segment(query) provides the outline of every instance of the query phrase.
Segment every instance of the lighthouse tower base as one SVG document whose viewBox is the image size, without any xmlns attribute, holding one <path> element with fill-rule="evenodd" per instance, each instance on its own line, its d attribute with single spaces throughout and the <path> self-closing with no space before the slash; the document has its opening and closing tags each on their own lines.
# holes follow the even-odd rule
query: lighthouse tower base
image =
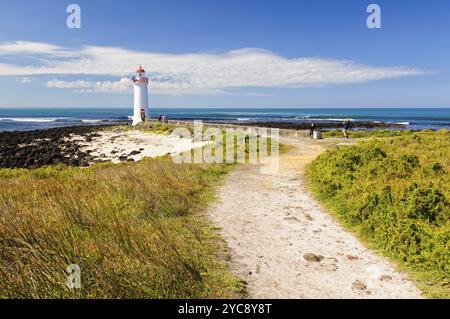
<svg viewBox="0 0 450 319">
<path fill-rule="evenodd" d="M 136 73 L 137 76 L 133 78 L 134 88 L 134 108 L 133 121 L 133 125 L 137 125 L 145 121 L 150 118 L 148 102 L 148 79 L 145 74 L 145 71 L 140 65 Z"/>
<path fill-rule="evenodd" d="M 137 115 L 133 116 L 133 121 L 132 125 L 135 126 L 140 124 L 141 123 L 145 122 L 147 119 L 144 114 L 144 110 L 142 110 L 141 115 L 135 116 Z"/>
</svg>

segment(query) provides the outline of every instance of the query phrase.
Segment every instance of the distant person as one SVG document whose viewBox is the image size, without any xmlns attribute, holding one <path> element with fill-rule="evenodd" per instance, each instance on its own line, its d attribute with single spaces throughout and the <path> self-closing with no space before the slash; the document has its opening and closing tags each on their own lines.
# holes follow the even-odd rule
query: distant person
<svg viewBox="0 0 450 319">
<path fill-rule="evenodd" d="M 158 120 L 161 124 L 162 122 L 162 115 L 160 114 L 158 118 Z"/>
<path fill-rule="evenodd" d="M 314 123 L 312 123 L 310 129 L 309 134 L 311 138 L 313 137 L 314 133 L 314 132 L 316 129 L 316 127 Z"/>
<path fill-rule="evenodd" d="M 350 130 L 351 126 L 351 122 L 350 120 L 346 120 L 343 125 L 343 131 L 344 137 L 348 139 L 349 138 L 348 131 Z"/>
</svg>

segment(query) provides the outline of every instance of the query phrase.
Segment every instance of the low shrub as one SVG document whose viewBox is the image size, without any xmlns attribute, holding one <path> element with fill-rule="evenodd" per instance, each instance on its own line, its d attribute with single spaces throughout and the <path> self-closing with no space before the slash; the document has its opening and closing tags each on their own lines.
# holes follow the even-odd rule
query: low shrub
<svg viewBox="0 0 450 319">
<path fill-rule="evenodd" d="M 354 146 L 340 147 L 328 151 L 318 157 L 307 169 L 308 183 L 315 194 L 348 225 L 359 232 L 362 236 L 410 269 L 420 277 L 431 296 L 450 297 L 450 140 L 448 133 L 435 132 L 431 133 L 412 134 L 385 140 L 378 139 L 361 142 Z"/>
</svg>

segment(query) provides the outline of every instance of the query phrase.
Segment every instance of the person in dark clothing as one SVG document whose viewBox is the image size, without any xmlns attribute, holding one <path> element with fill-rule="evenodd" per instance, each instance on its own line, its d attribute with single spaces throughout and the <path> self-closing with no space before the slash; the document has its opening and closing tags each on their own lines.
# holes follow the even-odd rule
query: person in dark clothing
<svg viewBox="0 0 450 319">
<path fill-rule="evenodd" d="M 348 131 L 349 131 L 351 127 L 351 123 L 350 120 L 348 120 L 344 122 L 343 127 L 343 131 L 344 137 L 348 139 L 349 138 Z"/>
<path fill-rule="evenodd" d="M 314 133 L 314 132 L 316 129 L 316 127 L 314 123 L 312 123 L 311 126 L 309 133 L 310 137 L 313 137 Z"/>
</svg>

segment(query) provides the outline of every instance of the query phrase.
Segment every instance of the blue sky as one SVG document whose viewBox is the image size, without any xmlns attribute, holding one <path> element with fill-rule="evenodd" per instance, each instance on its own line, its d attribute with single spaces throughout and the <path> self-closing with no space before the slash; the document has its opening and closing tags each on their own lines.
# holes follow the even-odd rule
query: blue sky
<svg viewBox="0 0 450 319">
<path fill-rule="evenodd" d="M 66 1 L 58 0 L 16 0 L 0 2 L 0 107 L 75 107 L 82 106 L 127 107 L 132 104 L 132 91 L 129 80 L 137 64 L 142 63 L 149 72 L 151 81 L 151 106 L 159 107 L 450 107 L 450 1 L 402 1 L 318 0 L 314 1 L 200 0 L 131 1 L 81 0 Z M 380 4 L 382 11 L 382 29 L 368 29 L 366 8 L 371 3 Z M 66 8 L 71 2 L 81 6 L 82 29 L 68 29 Z"/>
</svg>

